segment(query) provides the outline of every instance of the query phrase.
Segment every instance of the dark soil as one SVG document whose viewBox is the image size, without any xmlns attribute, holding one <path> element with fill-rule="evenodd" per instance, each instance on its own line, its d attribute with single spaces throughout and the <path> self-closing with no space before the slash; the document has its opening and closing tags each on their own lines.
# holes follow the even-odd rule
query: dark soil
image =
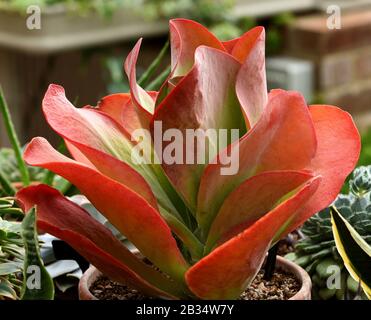
<svg viewBox="0 0 371 320">
<path fill-rule="evenodd" d="M 138 291 L 130 288 L 126 286 L 110 280 L 104 276 L 97 279 L 93 284 L 90 289 L 91 293 L 100 300 L 138 300 L 151 299 L 145 296 Z"/>
<path fill-rule="evenodd" d="M 240 295 L 240 300 L 287 300 L 297 293 L 300 288 L 300 285 L 296 278 L 289 274 L 279 272 L 275 272 L 271 280 L 269 281 L 263 279 L 264 272 L 260 271 L 248 289 Z M 136 290 L 112 281 L 105 277 L 100 277 L 92 286 L 90 289 L 91 293 L 100 300 L 138 300 L 151 299 L 143 295 Z"/>
<path fill-rule="evenodd" d="M 300 288 L 300 284 L 297 279 L 293 276 L 289 274 L 278 271 L 274 272 L 272 279 L 268 281 L 263 279 L 264 271 L 260 271 L 247 290 L 240 295 L 240 300 L 288 300 L 298 292 Z"/>
</svg>

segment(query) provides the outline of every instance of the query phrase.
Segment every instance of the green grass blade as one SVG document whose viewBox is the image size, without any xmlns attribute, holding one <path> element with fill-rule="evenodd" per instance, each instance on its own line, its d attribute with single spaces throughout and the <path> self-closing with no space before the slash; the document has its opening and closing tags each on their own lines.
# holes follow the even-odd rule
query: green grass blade
<svg viewBox="0 0 371 320">
<path fill-rule="evenodd" d="M 2 171 L 0 167 L 0 185 L 7 196 L 13 196 L 16 192 L 16 191 L 9 180 L 7 178 L 3 171 Z"/>
<path fill-rule="evenodd" d="M 30 183 L 30 179 L 28 170 L 26 165 L 22 157 L 22 152 L 18 137 L 12 121 L 8 106 L 5 99 L 1 86 L 0 87 L 0 112 L 3 117 L 4 123 L 9 139 L 14 151 L 22 178 L 23 185 L 27 187 Z"/>
<path fill-rule="evenodd" d="M 143 87 L 146 86 L 146 85 L 151 77 L 158 68 L 164 57 L 168 49 L 169 45 L 169 41 L 167 41 L 156 58 L 153 61 L 146 71 L 143 74 L 138 81 L 138 84 Z"/>
<path fill-rule="evenodd" d="M 163 82 L 164 82 L 170 73 L 171 71 L 171 66 L 168 66 L 161 74 L 150 83 L 146 86 L 146 90 L 149 91 L 158 90 Z"/>
</svg>

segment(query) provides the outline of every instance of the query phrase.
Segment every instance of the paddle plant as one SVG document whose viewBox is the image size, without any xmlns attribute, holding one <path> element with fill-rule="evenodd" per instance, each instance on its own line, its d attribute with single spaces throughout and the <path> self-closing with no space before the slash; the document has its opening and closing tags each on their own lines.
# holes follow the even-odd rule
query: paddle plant
<svg viewBox="0 0 371 320">
<path fill-rule="evenodd" d="M 265 69 L 264 28 L 256 27 L 235 40 L 222 42 L 200 24 L 189 20 L 170 20 L 171 73 L 158 92 L 146 92 L 136 82 L 136 67 L 141 41 L 140 39 L 126 59 L 124 67 L 130 83 L 130 93 L 114 94 L 103 98 L 96 107 L 75 108 L 67 99 L 63 87 L 50 85 L 43 101 L 43 109 L 47 122 L 65 140 L 73 159 L 60 154 L 43 138 L 34 138 L 23 155 L 27 163 L 53 171 L 75 185 L 92 203 L 152 264 L 145 263 L 141 257 L 130 252 L 105 227 L 89 216 L 85 210 L 65 198 L 57 191 L 45 185 L 31 186 L 20 191 L 17 196 L 26 212 L 36 205 L 38 227 L 66 241 L 105 274 L 115 280 L 136 288 L 146 294 L 163 298 L 236 299 L 246 289 L 261 267 L 269 248 L 315 213 L 328 206 L 337 196 L 345 179 L 357 162 L 360 150 L 360 138 L 351 116 L 337 107 L 326 105 L 308 106 L 299 93 L 276 90 L 267 93 Z M 156 144 L 159 123 L 162 130 L 175 129 L 185 136 L 191 128 L 205 137 L 204 161 L 186 161 L 195 148 L 188 148 L 185 140 L 166 137 Z M 208 129 L 234 131 L 225 148 L 218 148 L 219 136 L 205 134 Z M 163 155 L 180 152 L 183 163 L 168 161 Z M 231 172 L 225 172 L 231 163 L 239 164 Z M 140 137 L 137 129 L 142 129 L 149 135 Z"/>
</svg>

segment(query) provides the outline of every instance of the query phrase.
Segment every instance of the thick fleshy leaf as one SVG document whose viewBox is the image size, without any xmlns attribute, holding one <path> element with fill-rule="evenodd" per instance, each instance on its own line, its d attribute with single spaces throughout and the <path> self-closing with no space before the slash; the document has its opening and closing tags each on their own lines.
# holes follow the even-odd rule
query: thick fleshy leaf
<svg viewBox="0 0 371 320">
<path fill-rule="evenodd" d="M 131 98 L 130 94 L 123 94 L 113 94 L 105 97 L 100 100 L 98 104 L 98 109 L 103 112 L 109 115 L 123 126 L 124 129 L 131 135 L 135 130 L 143 128 L 148 130 L 151 118 L 150 114 L 141 108 L 137 108 L 134 104 Z M 157 92 L 148 92 L 154 102 L 157 96 Z"/>
<path fill-rule="evenodd" d="M 128 165 L 125 163 L 105 153 L 100 151 L 80 144 L 78 150 L 82 150 L 84 154 L 98 171 L 104 175 L 122 184 L 144 198 L 148 203 L 156 209 L 158 209 L 157 205 L 157 201 L 150 187 L 144 178 Z"/>
<path fill-rule="evenodd" d="M 345 220 L 335 208 L 331 208 L 331 214 L 332 228 L 337 249 L 344 262 L 345 265 L 348 271 L 355 280 L 360 283 L 368 298 L 371 299 L 371 276 L 370 272 L 371 268 L 371 247 L 349 223 L 346 219 Z"/>
<path fill-rule="evenodd" d="M 227 197 L 212 224 L 208 237 L 205 249 L 208 253 L 219 239 L 218 245 L 241 232 L 290 196 L 304 183 L 313 178 L 313 174 L 303 171 L 273 171 L 271 172 L 264 172 L 245 181 L 238 187 Z M 220 239 L 221 235 L 224 238 Z"/>
<path fill-rule="evenodd" d="M 263 27 L 256 27 L 243 35 L 235 44 L 232 51 L 232 55 L 243 64 L 237 77 L 236 88 L 237 95 L 243 109 L 246 120 L 250 127 L 253 127 L 258 121 L 266 105 L 268 100 L 266 76 L 265 63 L 265 32 Z"/>
<path fill-rule="evenodd" d="M 180 252 L 168 226 L 160 215 L 144 198 L 122 184 L 111 179 L 90 167 L 67 158 L 52 148 L 45 139 L 39 138 L 35 138 L 28 146 L 24 155 L 26 162 L 31 165 L 38 166 L 48 169 L 63 177 L 75 185 L 91 202 L 96 208 L 100 212 L 150 260 L 162 270 L 178 281 L 182 281 L 184 272 L 187 268 L 187 264 Z"/>
<path fill-rule="evenodd" d="M 243 34 L 243 35 L 234 41 L 233 48 L 230 48 L 229 51 L 241 64 L 244 64 L 246 60 L 253 50 L 258 49 L 264 56 L 265 50 L 265 32 L 264 27 L 258 26 Z M 228 42 L 230 47 L 233 42 Z"/>
<path fill-rule="evenodd" d="M 48 232 L 66 241 L 91 262 L 99 269 L 114 279 L 138 288 L 150 294 L 167 296 L 162 290 L 176 294 L 177 290 L 174 283 L 153 268 L 143 262 L 132 253 L 105 227 L 89 215 L 85 210 L 66 198 L 57 191 L 45 185 L 39 185 L 23 189 L 17 194 L 17 198 L 22 204 L 26 211 L 37 205 L 37 219 L 38 225 L 43 231 Z"/>
<path fill-rule="evenodd" d="M 236 43 L 239 41 L 240 37 L 230 40 L 224 41 L 222 41 L 222 43 L 225 49 L 228 53 L 232 54 L 232 51 Z"/>
<path fill-rule="evenodd" d="M 155 125 L 160 124 L 163 133 L 170 129 L 178 129 L 182 134 L 180 140 L 170 141 L 173 137 L 168 137 L 169 141 L 163 143 L 160 150 L 156 149 L 157 153 L 163 155 L 162 166 L 175 187 L 184 197 L 190 208 L 195 209 L 198 188 L 200 177 L 206 164 L 217 154 L 219 146 L 218 135 L 220 133 L 219 129 L 227 129 L 227 136 L 231 135 L 230 129 L 238 129 L 241 136 L 245 131 L 245 127 L 240 107 L 234 90 L 236 77 L 240 64 L 231 56 L 218 50 L 202 46 L 196 50 L 194 68 L 180 82 L 163 101 L 156 110 L 151 124 L 152 136 L 156 136 L 157 132 Z M 198 133 L 200 140 L 207 140 L 203 149 L 201 143 L 194 142 L 194 148 L 187 150 L 186 139 L 181 138 L 189 136 L 190 131 L 200 129 Z M 174 146 L 184 154 L 178 160 L 178 164 L 169 163 L 169 159 L 165 159 L 166 150 Z M 206 134 L 208 129 L 215 130 L 216 136 Z M 198 162 L 198 156 L 205 159 Z"/>
<path fill-rule="evenodd" d="M 151 96 L 142 88 L 137 84 L 136 75 L 136 64 L 139 54 L 142 39 L 140 38 L 134 47 L 127 57 L 124 65 L 125 71 L 127 75 L 129 80 L 130 90 L 131 97 L 133 101 L 135 106 L 139 109 L 150 114 L 153 114 L 155 105 L 155 102 Z M 138 112 L 138 114 L 142 114 L 144 112 Z"/>
<path fill-rule="evenodd" d="M 89 159 L 90 156 L 95 155 L 99 152 L 105 153 L 124 162 L 140 174 L 148 183 L 161 204 L 171 212 L 176 214 L 176 210 L 169 199 L 169 197 L 173 197 L 174 192 L 160 166 L 158 165 L 150 165 L 141 162 L 133 151 L 134 143 L 131 139 L 131 134 L 125 130 L 122 126 L 106 113 L 90 108 L 77 109 L 68 100 L 62 87 L 55 85 L 50 85 L 43 101 L 43 111 L 48 122 L 54 130 L 66 140 L 73 144 L 89 161 L 99 165 L 94 159 Z M 84 159 L 72 150 L 73 156 L 85 163 Z M 152 161 L 144 154 L 145 161 Z M 98 151 L 94 153 L 91 149 Z M 151 153 L 153 149 L 149 149 Z"/>
<path fill-rule="evenodd" d="M 52 128 L 61 136 L 72 143 L 80 143 L 112 155 L 122 160 L 130 161 L 130 136 L 119 123 L 115 121 L 109 116 L 96 110 L 89 108 L 75 108 L 68 100 L 65 95 L 64 89 L 60 86 L 56 85 L 50 85 L 45 95 L 43 102 L 43 110 L 47 121 Z"/>
<path fill-rule="evenodd" d="M 205 299 L 236 299 L 246 288 L 251 282 L 259 270 L 264 260 L 266 254 L 275 236 L 281 232 L 282 226 L 293 218 L 298 210 L 313 194 L 317 189 L 320 181 L 320 177 L 316 177 L 307 183 L 293 196 L 265 215 L 251 226 L 241 233 L 218 247 L 213 251 L 189 269 L 186 274 L 186 281 L 192 292 L 200 298 Z"/>
<path fill-rule="evenodd" d="M 185 19 L 172 19 L 169 23 L 170 30 L 171 50 L 171 55 L 172 77 L 183 76 L 190 71 L 193 66 L 195 59 L 195 53 L 197 48 L 202 45 L 224 51 L 225 49 L 222 43 L 206 28 L 200 24 L 194 21 Z"/>
<path fill-rule="evenodd" d="M 275 90 L 270 93 L 270 100 L 263 115 L 255 127 L 239 140 L 220 153 L 220 157 L 226 157 L 226 153 L 230 154 L 234 162 L 239 163 L 239 171 L 233 175 L 222 175 L 220 170 L 224 167 L 220 162 L 208 165 L 201 179 L 200 188 L 198 196 L 198 208 L 197 217 L 199 222 L 206 232 L 228 194 L 248 178 L 262 172 L 278 170 L 301 170 L 308 166 L 315 154 L 317 146 L 316 136 L 311 116 L 303 98 L 298 93 Z"/>
<path fill-rule="evenodd" d="M 115 94 L 112 94 L 104 97 L 98 102 L 98 106 L 99 110 L 109 115 L 115 120 L 122 125 L 123 125 L 122 118 L 122 114 L 123 110 L 127 104 L 131 101 L 131 97 L 130 94 L 126 93 L 119 93 Z"/>
<path fill-rule="evenodd" d="M 93 168 L 95 168 L 95 167 L 91 162 L 78 148 L 73 145 L 75 144 L 70 143 L 68 140 L 64 139 L 64 142 L 69 152 L 73 159 L 77 161 L 85 164 Z"/>
<path fill-rule="evenodd" d="M 323 176 L 322 182 L 312 201 L 308 202 L 290 226 L 288 226 L 287 233 L 295 229 L 314 214 L 329 206 L 335 200 L 341 189 L 347 176 L 352 172 L 358 161 L 361 148 L 361 142 L 359 133 L 350 114 L 342 110 L 337 107 L 325 105 L 316 105 L 308 107 L 313 121 L 315 130 L 318 141 L 318 145 L 316 155 L 312 160 L 305 168 Z"/>
</svg>

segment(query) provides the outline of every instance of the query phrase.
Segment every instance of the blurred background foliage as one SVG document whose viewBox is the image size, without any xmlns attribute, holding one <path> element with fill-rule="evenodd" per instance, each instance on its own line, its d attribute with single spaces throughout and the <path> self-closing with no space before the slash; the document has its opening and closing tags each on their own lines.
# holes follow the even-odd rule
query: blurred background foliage
<svg viewBox="0 0 371 320">
<path fill-rule="evenodd" d="M 370 165 L 371 163 L 371 130 L 368 130 L 368 131 L 361 135 L 362 141 L 362 149 L 359 161 L 359 165 Z"/>
</svg>

